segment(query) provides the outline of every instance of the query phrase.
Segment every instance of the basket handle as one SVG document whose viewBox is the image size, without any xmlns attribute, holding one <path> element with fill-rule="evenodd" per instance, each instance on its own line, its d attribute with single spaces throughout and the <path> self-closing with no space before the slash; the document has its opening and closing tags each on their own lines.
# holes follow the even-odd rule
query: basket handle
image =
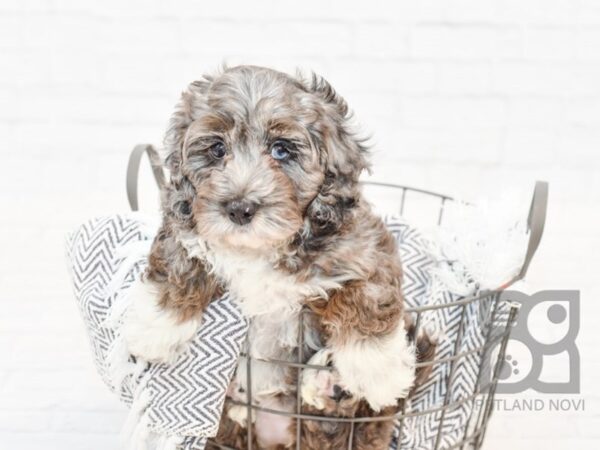
<svg viewBox="0 0 600 450">
<path fill-rule="evenodd" d="M 548 198 L 548 193 L 549 187 L 547 182 L 543 181 L 536 181 L 527 222 L 529 233 L 529 239 L 527 249 L 522 267 L 516 278 L 518 280 L 522 279 L 526 274 L 532 259 L 537 250 L 543 234 L 546 217 Z"/>
<path fill-rule="evenodd" d="M 154 177 L 159 189 L 165 188 L 165 177 L 157 150 L 150 144 L 138 144 L 132 150 L 129 158 L 126 177 L 126 187 L 129 204 L 132 211 L 138 211 L 138 184 L 139 170 L 142 158 L 145 153 L 147 154 Z"/>
</svg>

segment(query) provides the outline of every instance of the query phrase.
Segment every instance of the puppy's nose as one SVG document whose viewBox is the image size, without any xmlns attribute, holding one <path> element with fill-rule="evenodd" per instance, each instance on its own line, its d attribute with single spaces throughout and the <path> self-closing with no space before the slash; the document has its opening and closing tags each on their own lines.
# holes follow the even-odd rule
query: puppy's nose
<svg viewBox="0 0 600 450">
<path fill-rule="evenodd" d="M 251 221 L 255 214 L 257 209 L 257 204 L 252 202 L 241 200 L 235 200 L 227 203 L 225 207 L 227 213 L 230 220 L 235 223 L 239 225 L 243 225 L 247 224 Z"/>
</svg>

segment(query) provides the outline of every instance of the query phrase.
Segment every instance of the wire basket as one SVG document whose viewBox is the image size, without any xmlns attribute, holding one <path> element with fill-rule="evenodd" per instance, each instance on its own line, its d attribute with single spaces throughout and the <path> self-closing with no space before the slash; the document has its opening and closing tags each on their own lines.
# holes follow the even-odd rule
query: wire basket
<svg viewBox="0 0 600 450">
<path fill-rule="evenodd" d="M 302 351 L 304 344 L 304 333 L 299 332 L 297 361 L 259 360 L 263 363 L 287 367 L 296 373 L 296 397 L 295 412 L 280 411 L 252 404 L 252 355 L 242 355 L 245 359 L 247 380 L 246 401 L 226 399 L 230 403 L 247 409 L 246 423 L 252 423 L 253 412 L 260 411 L 290 418 L 296 422 L 296 439 L 293 448 L 303 450 L 301 431 L 303 421 L 337 422 L 348 427 L 347 442 L 339 450 L 355 448 L 355 429 L 362 424 L 383 421 L 394 421 L 397 425 L 397 434 L 393 437 L 397 445 L 391 448 L 414 448 L 414 446 L 402 446 L 402 437 L 407 431 L 406 424 L 412 419 L 424 416 L 432 416 L 434 425 L 433 434 L 427 445 L 418 446 L 424 449 L 478 449 L 482 446 L 493 407 L 493 402 L 511 331 L 517 317 L 519 305 L 505 300 L 502 294 L 508 287 L 524 277 L 539 245 L 545 224 L 548 195 L 548 183 L 539 181 L 535 185 L 527 223 L 529 234 L 526 252 L 521 269 L 512 279 L 492 290 L 480 291 L 471 296 L 458 298 L 446 303 L 421 306 L 405 309 L 412 315 L 414 326 L 412 339 L 417 335 L 424 315 L 434 310 L 458 314 L 451 354 L 435 358 L 430 361 L 417 363 L 417 367 L 446 365 L 445 388 L 440 400 L 430 407 L 412 411 L 405 400 L 394 414 L 374 417 L 337 417 L 303 413 L 299 387 L 305 370 L 332 370 L 329 366 L 307 365 Z M 379 189 L 375 206 L 386 201 L 393 206 L 395 212 L 413 218 L 417 214 L 429 224 L 443 225 L 445 206 L 452 201 L 451 197 L 425 190 L 388 183 L 366 182 L 365 187 Z M 132 210 L 138 210 L 137 192 L 139 164 L 144 153 L 148 154 L 154 177 L 159 186 L 164 185 L 165 179 L 155 150 L 150 145 L 140 144 L 134 148 L 130 158 L 127 176 L 127 194 Z M 469 358 L 477 361 L 474 388 L 453 400 L 450 394 L 456 369 Z M 472 323 L 466 324 L 467 310 L 477 309 L 481 344 L 466 351 L 461 350 L 461 342 L 464 338 L 465 328 L 472 327 Z M 449 443 L 444 438 L 445 430 L 444 425 L 455 410 L 467 407 L 468 415 L 461 418 L 459 437 Z M 220 444 L 209 439 L 207 449 L 240 450 L 252 450 L 252 426 L 247 428 L 247 445 L 243 448 L 236 448 Z M 299 316 L 300 323 L 298 329 L 302 331 L 309 310 L 303 310 Z M 408 207 L 418 205 L 417 211 Z"/>
<path fill-rule="evenodd" d="M 509 337 L 517 316 L 519 305 L 504 300 L 500 294 L 508 287 L 524 276 L 539 244 L 544 227 L 548 188 L 546 182 L 537 182 L 535 188 L 528 220 L 529 240 L 524 262 L 520 271 L 513 279 L 493 290 L 489 290 L 445 304 L 428 305 L 406 309 L 414 319 L 413 339 L 418 332 L 424 312 L 445 308 L 454 312 L 461 311 L 455 336 L 454 351 L 452 355 L 417 364 L 417 367 L 446 364 L 450 370 L 446 378 L 446 389 L 440 403 L 420 411 L 411 411 L 404 402 L 393 415 L 374 417 L 335 417 L 303 413 L 300 389 L 296 389 L 295 412 L 280 411 L 263 407 L 252 403 L 252 355 L 246 355 L 247 388 L 245 401 L 226 399 L 232 404 L 247 408 L 247 423 L 251 423 L 253 412 L 259 411 L 288 417 L 296 422 L 296 439 L 293 447 L 297 450 L 303 449 L 301 431 L 303 421 L 332 422 L 344 423 L 348 428 L 348 439 L 345 447 L 349 450 L 355 448 L 355 428 L 360 424 L 379 421 L 395 421 L 399 436 L 395 436 L 396 442 L 401 443 L 407 419 L 432 414 L 438 427 L 428 448 L 436 449 L 469 448 L 481 448 L 493 408 L 493 401 Z M 369 182 L 364 185 L 387 190 L 399 203 L 399 213 L 406 215 L 408 200 L 430 205 L 429 217 L 439 225 L 443 224 L 445 204 L 454 200 L 449 196 L 393 184 Z M 456 367 L 466 358 L 474 357 L 479 361 L 476 371 L 477 380 L 474 390 L 458 400 L 452 400 L 450 394 Z M 485 338 L 482 345 L 464 352 L 460 352 L 460 344 L 464 332 L 467 307 L 477 305 Z M 468 404 L 471 411 L 462 426 L 461 437 L 448 445 L 443 442 L 444 424 L 451 412 Z M 332 370 L 325 366 L 308 365 L 302 353 L 304 333 L 299 332 L 298 358 L 296 362 L 260 359 L 261 363 L 286 366 L 297 373 L 296 388 L 301 384 L 303 373 L 306 369 Z M 247 430 L 247 445 L 243 448 L 234 448 L 209 440 L 208 448 L 216 448 L 230 450 L 249 450 L 253 448 L 252 425 Z M 304 310 L 300 315 L 299 330 L 303 330 L 303 323 L 310 311 Z"/>
</svg>

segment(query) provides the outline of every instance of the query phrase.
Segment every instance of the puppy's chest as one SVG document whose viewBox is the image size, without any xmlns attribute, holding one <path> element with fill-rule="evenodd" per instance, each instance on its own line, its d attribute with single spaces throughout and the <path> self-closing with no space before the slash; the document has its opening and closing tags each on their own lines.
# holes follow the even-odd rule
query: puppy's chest
<svg viewBox="0 0 600 450">
<path fill-rule="evenodd" d="M 209 253 L 208 259 L 215 273 L 225 284 L 227 288 L 239 304 L 245 314 L 250 317 L 267 314 L 279 314 L 283 317 L 296 313 L 301 308 L 303 301 L 308 298 L 326 295 L 327 283 L 317 277 L 304 281 L 299 281 L 297 277 L 292 274 L 286 273 L 275 268 L 272 262 L 265 258 L 252 255 L 238 254 L 226 251 Z"/>
</svg>

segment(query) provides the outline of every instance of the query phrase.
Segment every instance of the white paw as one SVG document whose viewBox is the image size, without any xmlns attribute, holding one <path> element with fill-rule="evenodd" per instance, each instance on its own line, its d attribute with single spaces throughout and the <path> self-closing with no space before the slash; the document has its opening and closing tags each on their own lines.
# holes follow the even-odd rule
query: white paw
<svg viewBox="0 0 600 450">
<path fill-rule="evenodd" d="M 128 349 L 131 354 L 150 362 L 171 363 L 175 361 L 187 342 L 193 337 L 199 325 L 199 320 L 193 319 L 183 322 L 179 322 L 173 313 L 160 307 L 158 303 L 159 295 L 155 286 L 150 282 L 137 281 L 131 288 L 129 309 L 126 314 L 122 330 Z"/>
<path fill-rule="evenodd" d="M 227 413 L 228 417 L 233 421 L 239 424 L 241 427 L 246 428 L 248 417 L 248 410 L 247 406 L 237 405 L 231 405 Z M 250 414 L 252 423 L 254 423 L 256 419 L 256 414 L 254 409 L 252 409 Z"/>
<path fill-rule="evenodd" d="M 331 366 L 331 370 L 305 369 L 302 374 L 301 387 L 300 386 L 303 403 L 314 407 L 321 410 L 325 408 L 328 402 L 335 398 L 338 392 L 341 388 L 339 385 L 339 378 L 336 371 Z M 308 363 L 309 365 L 327 366 L 331 364 L 332 360 L 332 353 L 330 349 L 322 349 L 312 356 Z"/>
<path fill-rule="evenodd" d="M 399 324 L 395 332 L 385 337 L 374 338 L 356 337 L 352 341 L 334 349 L 333 358 L 334 364 L 339 373 L 340 379 L 345 388 L 353 394 L 366 400 L 374 411 L 378 411 L 385 407 L 396 405 L 397 399 L 406 398 L 414 382 L 415 374 L 415 354 L 414 347 L 409 344 L 403 324 Z"/>
</svg>

